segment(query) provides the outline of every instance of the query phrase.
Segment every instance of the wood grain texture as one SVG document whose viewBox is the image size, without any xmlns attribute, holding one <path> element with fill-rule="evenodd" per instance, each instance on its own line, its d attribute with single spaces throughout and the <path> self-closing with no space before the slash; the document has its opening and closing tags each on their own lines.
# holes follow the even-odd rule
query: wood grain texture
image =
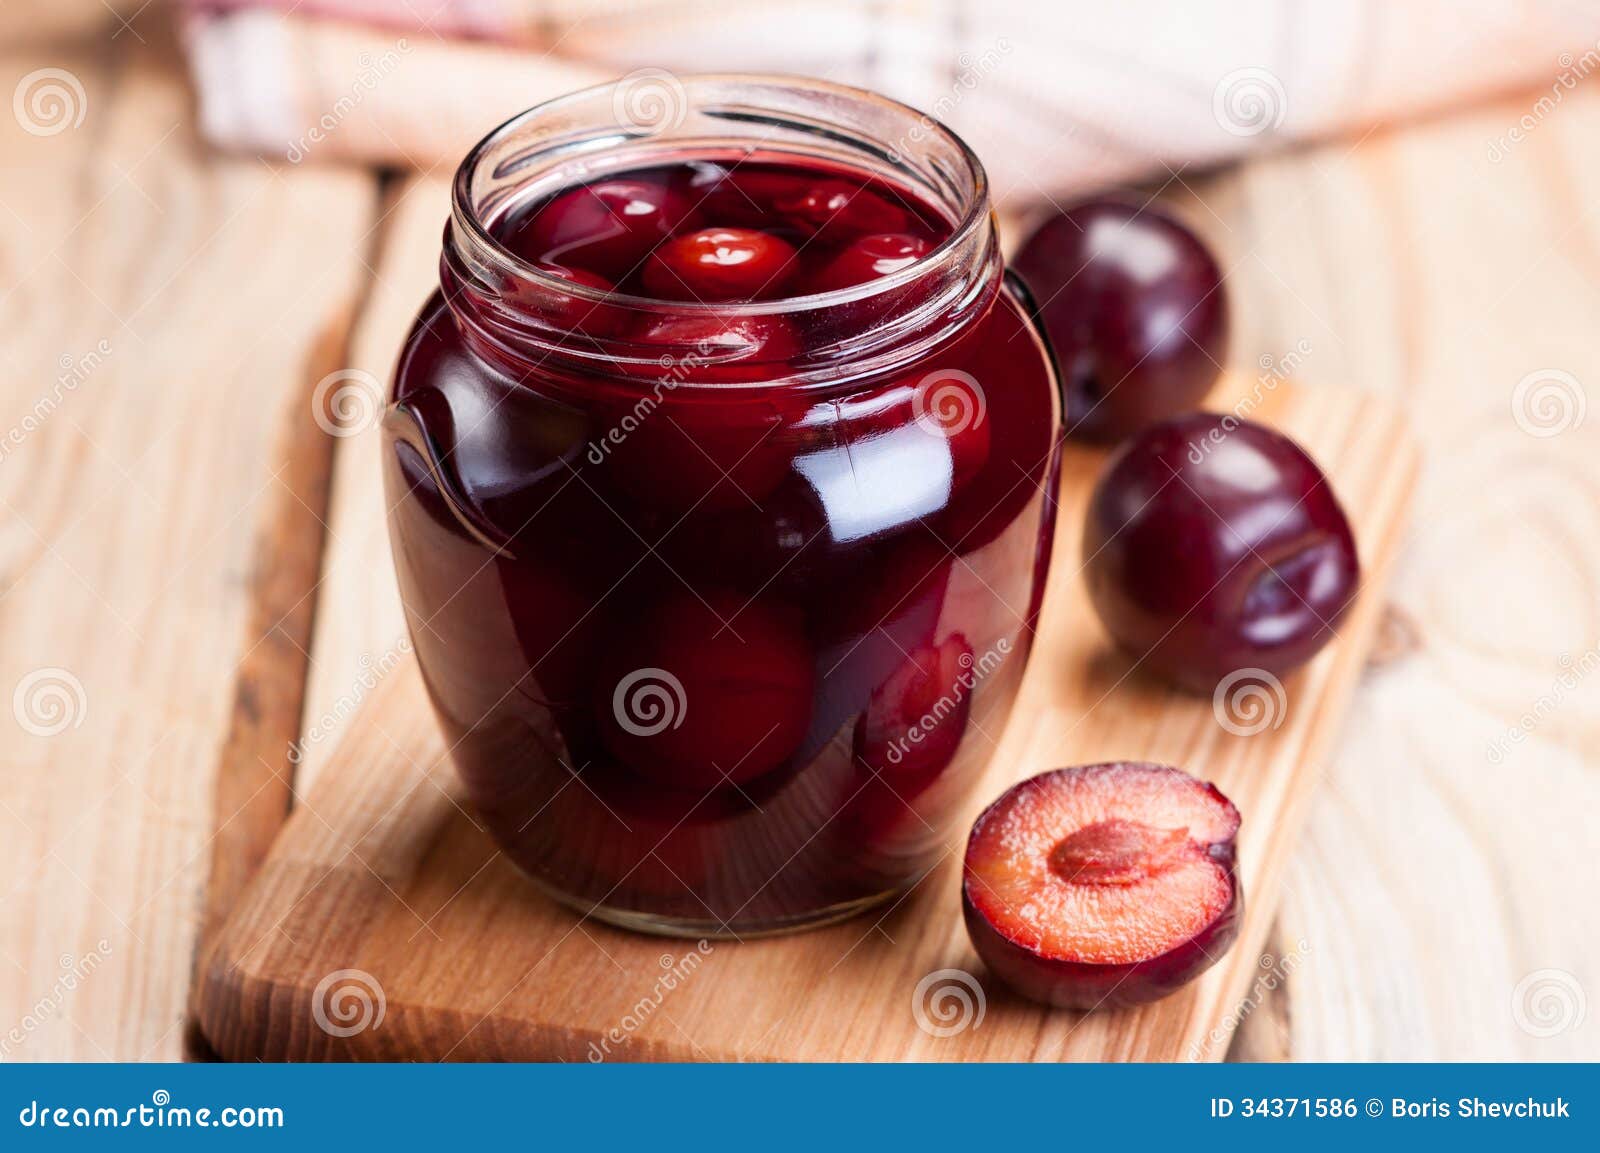
<svg viewBox="0 0 1600 1153">
<path fill-rule="evenodd" d="M 120 48 L 130 49 L 139 42 L 160 35 L 152 27 L 159 22 L 145 17 L 148 4 L 140 0 L 7 0 L 0 8 L 0 43 L 37 49 L 69 48 L 75 53 L 95 53 L 103 58 Z"/>
<path fill-rule="evenodd" d="M 1593 915 L 1591 814 L 1600 810 L 1600 355 L 1592 330 L 1600 303 L 1600 163 L 1587 143 L 1600 120 L 1600 87 L 1582 85 L 1516 143 L 1506 136 L 1547 90 L 1518 95 L 1428 123 L 1265 160 L 1168 191 L 1223 255 L 1235 304 L 1236 367 L 1306 344 L 1296 377 L 1314 389 L 1371 388 L 1412 411 L 1425 462 L 1412 523 L 1390 591 L 1410 651 L 1364 678 L 1286 883 L 1281 935 L 1310 947 L 1289 985 L 1291 1053 L 1301 1060 L 1593 1060 L 1600 1056 L 1600 919 Z M 1544 390 L 1543 411 L 1521 387 Z"/>
<path fill-rule="evenodd" d="M 1241 939 L 1216 967 L 1180 994 L 1137 1011 L 1083 1015 L 1047 1012 L 1011 996 L 984 975 L 965 938 L 956 891 L 963 837 L 953 837 L 942 865 L 896 905 L 832 928 L 763 942 L 696 944 L 630 935 L 583 920 L 539 897 L 479 831 L 462 802 L 411 662 L 391 674 L 358 716 L 202 969 L 200 1025 L 220 1053 L 231 1058 L 400 1057 L 610 1059 L 1221 1059 L 1241 1001 L 1252 995 L 1289 850 L 1380 618 L 1382 583 L 1396 549 L 1417 458 L 1403 420 L 1393 408 L 1349 392 L 1262 389 L 1229 377 L 1212 403 L 1227 409 L 1247 396 L 1252 416 L 1287 428 L 1324 464 L 1353 517 L 1366 569 L 1364 589 L 1337 643 L 1286 683 L 1288 701 L 1261 733 L 1241 736 L 1222 727 L 1209 699 L 1181 696 L 1146 677 L 1109 645 L 1093 621 L 1077 566 L 1083 508 L 1104 452 L 1070 447 L 1064 467 L 1057 560 L 1025 686 L 972 808 L 1017 779 L 1059 764 L 1122 758 L 1178 762 L 1218 783 L 1244 813 L 1239 853 L 1248 911 Z M 981 979 L 988 1010 L 981 1026 L 942 1038 L 918 1028 L 911 1000 L 925 975 L 950 967 Z M 339 971 L 354 970 L 386 999 L 383 1025 L 340 1038 L 317 1026 L 338 1004 Z M 665 994 L 659 984 L 668 971 L 683 977 Z"/>
<path fill-rule="evenodd" d="M 393 187 L 383 206 L 379 252 L 372 270 L 370 291 L 352 341 L 349 368 L 359 375 L 356 387 L 367 392 L 337 446 L 331 497 L 326 523 L 328 539 L 318 591 L 318 609 L 296 784 L 302 793 L 310 789 L 359 706 L 408 643 L 389 544 L 379 456 L 378 399 L 385 394 L 402 341 L 423 300 L 437 287 L 440 234 L 449 212 L 449 179 L 441 175 L 409 178 Z"/>
<path fill-rule="evenodd" d="M 1259 157 L 1235 169 L 1163 178 L 1161 192 L 1220 252 L 1234 303 L 1231 367 L 1244 374 L 1308 341 L 1295 378 L 1312 388 L 1375 390 L 1412 411 L 1429 463 L 1391 592 L 1418 641 L 1361 680 L 1301 844 L 1288 865 L 1277 941 L 1308 950 L 1286 985 L 1291 1054 L 1299 1059 L 1600 1057 L 1600 920 L 1591 915 L 1589 815 L 1600 806 L 1600 642 L 1600 422 L 1593 411 L 1551 436 L 1532 436 L 1514 421 L 1511 397 L 1524 376 L 1551 367 L 1571 374 L 1592 401 L 1600 363 L 1592 332 L 1597 299 L 1600 90 L 1590 78 L 1514 145 L 1494 150 L 1549 86 L 1403 128 Z M 143 39 L 162 52 L 159 5 L 122 29 L 139 0 L 7 0 L 0 8 L 0 93 L 36 68 L 67 68 L 84 83 L 89 109 L 80 128 L 37 138 L 0 113 L 0 427 L 20 429 L 63 372 L 109 338 L 113 352 L 0 466 L 0 695 L 40 668 L 67 667 L 89 693 L 83 724 L 47 740 L 7 723 L 0 749 L 0 1027 L 26 1027 L 4 1058 L 173 1056 L 212 831 L 213 769 L 236 699 L 231 670 L 249 643 L 249 580 L 264 507 L 252 501 L 273 467 L 283 401 L 356 293 L 338 289 L 367 178 L 338 170 L 279 170 L 208 156 L 191 139 L 187 92 L 170 59 L 132 61 Z M 352 539 L 340 526 L 358 438 L 339 442 L 324 590 L 332 598 L 317 618 L 307 719 L 347 693 L 362 654 L 379 655 L 391 630 L 342 624 L 393 581 L 387 564 L 333 564 Z M 1549 1034 L 1528 1018 L 1528 978 L 1549 970 L 1587 997 L 1589 1014 Z M 105 939 L 112 956 L 84 986 L 60 998 L 61 957 L 82 958 Z M 352 359 L 382 378 L 400 334 L 363 321 L 378 356 Z M 411 242 L 418 285 L 431 284 L 438 235 L 428 227 Z M 384 232 L 381 274 L 390 279 L 396 232 Z M 1489 753 L 1517 733 L 1498 764 Z"/>
<path fill-rule="evenodd" d="M 324 523 L 333 458 L 330 438 L 321 433 L 315 419 L 316 385 L 342 361 L 345 326 L 336 324 L 310 352 L 301 389 L 292 391 L 273 448 L 275 482 L 265 494 L 251 567 L 250 606 L 242 657 L 235 672 L 230 722 L 215 772 L 211 865 L 206 888 L 201 949 L 220 925 L 259 866 L 289 812 L 295 767 L 290 752 L 301 732 L 316 593 L 325 539 Z"/>
<path fill-rule="evenodd" d="M 10 112 L 0 117 L 0 388 L 0 692 L 10 705 L 0 746 L 0 1038 L 9 1059 L 170 1059 L 181 1053 L 181 1025 L 212 846 L 216 759 L 229 729 L 236 666 L 247 651 L 253 595 L 278 557 L 256 554 L 257 526 L 276 498 L 283 440 L 305 385 L 351 310 L 360 280 L 360 256 L 349 248 L 372 214 L 371 179 L 355 172 L 277 172 L 253 160 L 217 161 L 201 152 L 189 127 L 189 98 L 159 29 L 141 25 L 144 42 L 125 31 L 112 51 L 99 35 L 79 50 L 53 42 L 0 51 L 0 75 L 9 94 L 18 77 L 51 67 L 72 75 L 83 95 L 59 131 L 36 133 Z"/>
</svg>

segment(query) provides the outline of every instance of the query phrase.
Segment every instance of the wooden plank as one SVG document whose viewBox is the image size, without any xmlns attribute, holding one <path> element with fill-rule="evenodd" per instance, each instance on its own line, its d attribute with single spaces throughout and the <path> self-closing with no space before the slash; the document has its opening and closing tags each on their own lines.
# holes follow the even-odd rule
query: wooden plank
<svg viewBox="0 0 1600 1153">
<path fill-rule="evenodd" d="M 1600 925 L 1576 916 L 1586 858 L 1579 830 L 1555 814 L 1593 809 L 1600 762 L 1600 678 L 1584 678 L 1516 751 L 1527 810 L 1500 804 L 1506 770 L 1485 756 L 1567 672 L 1597 645 L 1591 574 L 1596 570 L 1592 461 L 1600 426 L 1593 419 L 1554 438 L 1531 438 L 1507 419 L 1515 383 L 1547 362 L 1586 382 L 1600 377 L 1588 332 L 1595 302 L 1594 229 L 1580 211 L 1600 173 L 1582 142 L 1600 116 L 1600 95 L 1579 90 L 1502 164 L 1489 162 L 1485 149 L 1534 99 L 1519 96 L 1432 123 L 1260 160 L 1220 174 L 1169 181 L 1164 194 L 1222 253 L 1235 303 L 1232 366 L 1244 374 L 1296 352 L 1296 378 L 1318 389 L 1358 382 L 1431 415 L 1417 425 L 1434 463 L 1424 476 L 1414 549 L 1400 561 L 1394 594 L 1408 634 L 1400 656 L 1357 688 L 1354 715 L 1329 766 L 1327 800 L 1313 809 L 1306 839 L 1290 864 L 1281 939 L 1311 946 L 1287 989 L 1293 1055 L 1304 1059 L 1593 1056 L 1595 1026 L 1539 1037 L 1518 1027 L 1511 996 L 1529 974 L 1552 968 L 1590 991 L 1599 984 Z M 344 651 L 349 669 L 386 634 L 377 629 Z M 1483 455 L 1501 463 L 1488 501 L 1479 482 Z M 419 234 L 413 264 L 432 262 L 438 238 Z M 1421 856 L 1397 847 L 1413 836 L 1442 850 Z M 392 579 L 385 558 L 371 567 L 380 594 Z M 378 603 L 357 584 L 341 604 Z M 332 701 L 353 682 L 350 673 L 330 679 Z M 1489 916 L 1497 948 L 1485 949 L 1481 916 Z M 1482 553 L 1477 540 L 1520 541 Z"/>
<path fill-rule="evenodd" d="M 5 48 L 0 76 L 57 68 L 70 113 L 61 125 L 0 116 L 0 330 L 0 424 L 9 429 L 0 470 L 0 690 L 18 702 L 0 750 L 0 876 L 0 1021 L 24 1023 L 5 1056 L 33 1059 L 175 1058 L 181 1051 L 183 1010 L 213 842 L 214 768 L 230 724 L 236 666 L 252 649 L 252 604 L 283 556 L 256 553 L 256 528 L 286 483 L 277 469 L 310 381 L 338 342 L 361 281 L 361 241 L 373 214 L 371 179 L 353 171 L 276 171 L 253 160 L 217 160 L 201 150 L 189 125 L 190 99 L 168 42 L 145 28 L 144 42 L 124 31 L 111 46 Z M 255 823 L 244 801 L 220 823 L 226 839 Z"/>
<path fill-rule="evenodd" d="M 1353 392 L 1301 390 L 1285 383 L 1267 391 L 1254 415 L 1288 429 L 1322 461 L 1353 518 L 1368 573 L 1364 589 L 1338 642 L 1290 681 L 1281 726 L 1247 737 L 1221 728 L 1208 700 L 1175 694 L 1131 669 L 1094 626 L 1076 564 L 1083 509 L 1103 452 L 1073 447 L 1064 465 L 1058 559 L 1023 693 L 973 807 L 1018 778 L 1053 765 L 1119 757 L 1171 760 L 1218 782 L 1245 814 L 1239 853 L 1249 912 L 1238 945 L 1202 979 L 1160 1004 L 1126 1012 L 1083 1015 L 1047 1012 L 1011 996 L 984 974 L 964 936 L 956 893 L 961 838 L 951 841 L 951 857 L 908 897 L 887 911 L 800 936 L 704 947 L 636 936 L 584 921 L 538 897 L 475 827 L 462 805 L 411 661 L 385 679 L 331 760 L 201 970 L 201 1027 L 225 1057 L 307 1058 L 328 1056 L 587 1059 L 614 1027 L 626 1033 L 605 1055 L 613 1058 L 986 1059 L 1220 1059 L 1241 1000 L 1251 993 L 1291 845 L 1379 623 L 1382 585 L 1395 550 L 1417 460 L 1397 411 Z M 988 1003 L 983 1027 L 937 1038 L 917 1028 L 910 1001 L 921 977 L 946 967 L 978 974 Z M 316 1024 L 328 1020 L 326 977 L 351 968 L 384 996 L 382 1027 L 338 1037 Z M 635 1030 L 623 1022 L 666 969 L 682 969 L 689 975 Z M 1229 408 L 1251 385 L 1230 377 L 1212 401 Z"/>
<path fill-rule="evenodd" d="M 160 37 L 156 19 L 143 18 L 149 5 L 141 0 L 7 0 L 0 8 L 0 44 L 15 46 L 27 45 L 40 50 L 50 47 L 70 46 L 73 55 L 130 47 L 141 41 Z"/>
<path fill-rule="evenodd" d="M 440 236 L 449 212 L 448 176 L 410 178 L 393 189 L 385 204 L 380 249 L 370 292 L 352 342 L 350 366 L 354 420 L 337 443 L 332 499 L 327 518 L 329 539 L 318 591 L 318 610 L 296 784 L 302 792 L 309 790 L 358 707 L 408 646 L 388 541 L 386 504 L 382 490 L 376 401 L 385 394 L 401 343 L 424 299 L 437 287 Z"/>
<path fill-rule="evenodd" d="M 1225 257 L 1235 301 L 1235 368 L 1306 345 L 1296 377 L 1317 390 L 1360 385 L 1400 401 L 1413 413 L 1425 460 L 1412 527 L 1391 588 L 1405 654 L 1365 677 L 1289 874 L 1280 922 L 1284 941 L 1307 940 L 1311 951 L 1288 984 L 1291 1051 L 1300 1060 L 1593 1060 L 1600 1052 L 1600 920 L 1588 915 L 1593 838 L 1582 815 L 1600 809 L 1600 475 L 1600 352 L 1591 336 L 1600 301 L 1600 163 L 1589 144 L 1600 118 L 1600 90 L 1581 85 L 1497 160 L 1491 150 L 1548 90 L 1532 91 L 1399 131 L 1271 158 L 1169 190 Z M 1528 379 L 1550 405 L 1544 415 L 1513 402 Z M 1539 997 L 1553 1021 L 1538 1022 Z"/>
</svg>

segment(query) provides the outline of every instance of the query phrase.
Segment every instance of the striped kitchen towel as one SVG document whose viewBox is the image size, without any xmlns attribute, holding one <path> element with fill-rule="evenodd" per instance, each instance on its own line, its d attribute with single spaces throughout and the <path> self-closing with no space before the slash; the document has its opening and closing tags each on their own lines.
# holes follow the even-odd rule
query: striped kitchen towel
<svg viewBox="0 0 1600 1153">
<path fill-rule="evenodd" d="M 1550 0 L 1468 5 L 1451 0 L 1356 0 L 1335 4 L 1269 0 L 1153 0 L 1132 4 L 1054 0 L 393 0 L 177 0 L 205 132 L 216 144 L 278 155 L 292 162 L 338 160 L 448 170 L 494 124 L 541 100 L 605 79 L 694 71 L 779 71 L 811 74 L 884 92 L 944 119 L 971 143 L 989 167 L 998 198 L 1057 197 L 1343 132 L 1352 132 L 1519 87 L 1538 86 L 1551 104 L 1600 66 L 1600 9 Z"/>
</svg>

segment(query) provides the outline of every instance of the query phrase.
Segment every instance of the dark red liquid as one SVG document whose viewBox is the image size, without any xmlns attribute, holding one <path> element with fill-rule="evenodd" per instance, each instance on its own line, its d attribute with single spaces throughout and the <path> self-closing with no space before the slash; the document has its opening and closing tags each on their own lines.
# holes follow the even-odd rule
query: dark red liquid
<svg viewBox="0 0 1600 1153">
<path fill-rule="evenodd" d="M 423 309 L 399 362 L 385 464 L 396 562 L 418 658 L 472 800 L 492 833 L 518 864 L 568 901 L 635 922 L 695 931 L 773 929 L 853 907 L 911 885 L 962 840 L 953 823 L 1007 718 L 1030 643 L 1051 535 L 1060 404 L 1041 348 L 1017 302 L 995 282 L 947 335 L 919 359 L 844 385 L 770 384 L 840 348 L 837 329 L 914 303 L 919 287 L 835 309 L 733 316 L 705 310 L 660 314 L 635 302 L 572 300 L 560 306 L 572 339 L 617 348 L 704 349 L 686 364 L 622 359 L 609 371 L 577 369 L 558 354 L 484 359 L 461 318 L 437 293 Z M 512 211 L 492 227 L 505 247 L 574 281 L 641 295 L 679 276 L 689 299 L 775 300 L 892 274 L 947 238 L 954 225 L 906 191 L 831 170 L 747 161 L 732 168 L 702 160 L 637 170 Z M 709 230 L 730 240 L 680 243 Z"/>
</svg>

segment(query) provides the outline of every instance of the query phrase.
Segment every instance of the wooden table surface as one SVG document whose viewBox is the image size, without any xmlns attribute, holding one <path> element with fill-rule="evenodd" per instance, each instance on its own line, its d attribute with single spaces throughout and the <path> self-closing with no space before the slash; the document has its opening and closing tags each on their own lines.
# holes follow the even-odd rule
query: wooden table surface
<svg viewBox="0 0 1600 1153">
<path fill-rule="evenodd" d="M 7 2 L 0 12 L 0 98 L 36 69 L 65 69 L 81 84 L 83 120 L 47 136 L 0 114 L 0 694 L 13 702 L 0 730 L 0 1060 L 182 1058 L 194 950 L 401 641 L 366 401 L 375 401 L 408 318 L 434 279 L 447 172 L 383 179 L 369 171 L 218 155 L 201 145 L 166 15 L 128 1 Z M 1274 155 L 1220 172 L 1176 174 L 1158 189 L 1220 252 L 1236 313 L 1231 368 L 1252 375 L 1290 356 L 1303 383 L 1383 392 L 1411 409 L 1426 457 L 1412 530 L 1395 574 L 1385 656 L 1367 671 L 1290 872 L 1275 938 L 1293 965 L 1245 1007 L 1232 1056 L 1308 1059 L 1596 1059 L 1600 1026 L 1586 1001 L 1600 986 L 1591 825 L 1600 797 L 1600 414 L 1583 411 L 1600 382 L 1599 88 L 1580 86 L 1498 161 L 1489 148 L 1538 98 L 1517 93 L 1443 117 Z M 311 400 L 342 389 L 349 436 L 320 433 Z M 297 771 L 283 749 L 303 734 Z"/>
</svg>

